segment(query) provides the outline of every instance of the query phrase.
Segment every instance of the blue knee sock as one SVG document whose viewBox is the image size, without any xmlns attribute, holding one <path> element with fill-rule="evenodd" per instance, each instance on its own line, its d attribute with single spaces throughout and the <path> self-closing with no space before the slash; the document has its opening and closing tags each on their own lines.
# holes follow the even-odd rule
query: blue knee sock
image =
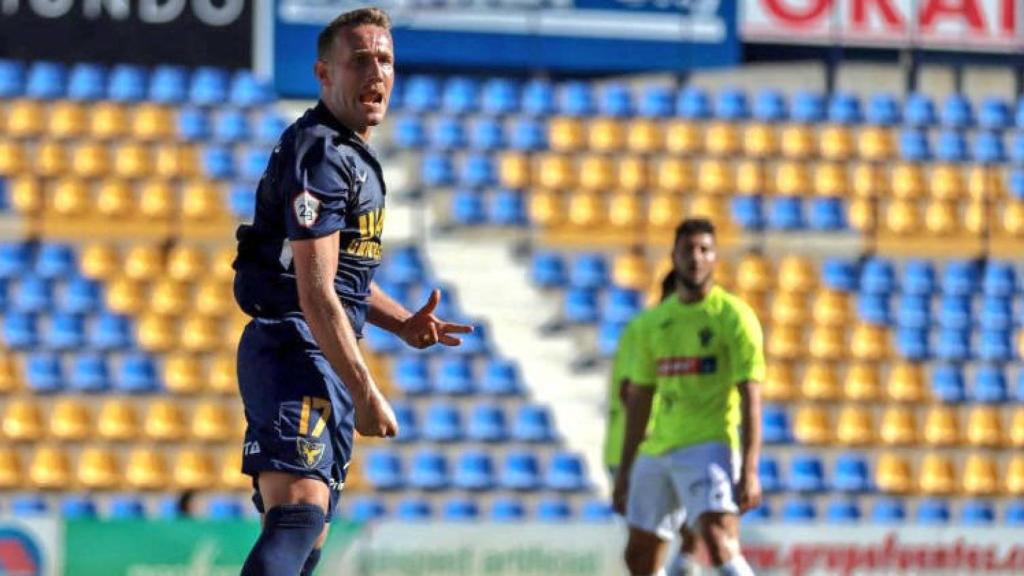
<svg viewBox="0 0 1024 576">
<path fill-rule="evenodd" d="M 263 528 L 242 569 L 241 576 L 298 576 L 311 552 L 325 525 L 325 513 L 319 506 L 307 504 L 279 505 L 266 512 Z"/>
<path fill-rule="evenodd" d="M 310 553 L 306 560 L 301 572 L 299 576 L 312 576 L 313 572 L 319 561 L 321 556 L 321 550 L 318 548 L 314 548 Z"/>
</svg>

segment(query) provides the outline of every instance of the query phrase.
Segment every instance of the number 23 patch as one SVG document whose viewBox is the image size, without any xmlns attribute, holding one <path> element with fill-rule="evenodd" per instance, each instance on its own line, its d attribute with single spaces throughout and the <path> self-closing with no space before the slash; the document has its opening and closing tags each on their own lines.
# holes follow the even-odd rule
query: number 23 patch
<svg viewBox="0 0 1024 576">
<path fill-rule="evenodd" d="M 308 191 L 303 191 L 294 198 L 293 203 L 293 208 L 297 223 L 302 227 L 309 228 L 313 226 L 317 220 L 321 202 Z"/>
</svg>

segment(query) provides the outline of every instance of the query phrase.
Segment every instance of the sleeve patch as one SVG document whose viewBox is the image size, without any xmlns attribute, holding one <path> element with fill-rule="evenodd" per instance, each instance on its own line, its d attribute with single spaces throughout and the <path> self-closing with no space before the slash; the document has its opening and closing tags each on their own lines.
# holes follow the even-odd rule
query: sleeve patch
<svg viewBox="0 0 1024 576">
<path fill-rule="evenodd" d="M 309 192 L 305 190 L 297 195 L 293 201 L 293 208 L 297 223 L 304 228 L 311 228 L 316 222 L 319 215 L 320 205 L 320 201 Z"/>
</svg>

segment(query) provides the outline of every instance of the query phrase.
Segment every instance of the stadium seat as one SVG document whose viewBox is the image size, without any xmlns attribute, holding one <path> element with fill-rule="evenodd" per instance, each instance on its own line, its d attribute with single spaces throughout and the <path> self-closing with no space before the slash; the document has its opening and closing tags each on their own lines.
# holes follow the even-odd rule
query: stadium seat
<svg viewBox="0 0 1024 576">
<path fill-rule="evenodd" d="M 1012 414 L 1007 439 L 1008 442 L 1012 447 L 1017 448 L 1024 446 L 1024 407 L 1017 407 Z M 1019 403 L 1022 394 L 1018 393 L 1017 398 Z"/>
<path fill-rule="evenodd" d="M 974 380 L 971 389 L 971 396 L 976 402 L 987 403 L 1005 403 L 1009 398 L 1007 383 L 1001 366 L 983 365 L 975 369 Z"/>
<path fill-rule="evenodd" d="M 808 319 L 804 296 L 795 292 L 780 291 L 776 294 L 774 299 L 772 300 L 770 316 L 773 326 L 778 326 L 803 327 Z"/>
<path fill-rule="evenodd" d="M 124 399 L 113 398 L 104 401 L 100 407 L 96 422 L 96 428 L 100 438 L 109 441 L 118 441 L 133 440 L 139 437 L 139 421 L 134 404 Z"/>
<path fill-rule="evenodd" d="M 935 353 L 937 358 L 948 362 L 962 362 L 968 360 L 970 356 L 970 331 L 966 330 L 945 328 L 941 328 L 938 332 L 938 335 L 935 347 Z"/>
<path fill-rule="evenodd" d="M 568 222 L 571 226 L 581 229 L 603 228 L 606 224 L 605 218 L 608 211 L 603 196 L 595 193 L 581 190 L 569 195 L 567 211 Z"/>
<path fill-rule="evenodd" d="M 930 495 L 946 495 L 954 493 L 958 490 L 956 475 L 952 461 L 946 456 L 935 453 L 926 453 L 922 459 L 919 483 L 922 493 Z"/>
<path fill-rule="evenodd" d="M 524 117 L 519 117 L 513 121 L 509 141 L 510 149 L 525 152 L 546 150 L 548 146 L 547 131 L 543 124 L 535 119 Z"/>
<path fill-rule="evenodd" d="M 905 457 L 894 453 L 885 452 L 878 456 L 875 466 L 875 485 L 882 493 L 897 494 L 905 494 L 916 490 L 916 483 L 911 474 L 910 464 Z"/>
<path fill-rule="evenodd" d="M 836 439 L 840 444 L 850 446 L 860 446 L 869 445 L 874 442 L 876 432 L 873 419 L 870 411 L 861 406 L 851 404 L 843 407 L 838 416 L 836 430 Z M 858 398 L 851 398 L 852 401 Z"/>
<path fill-rule="evenodd" d="M 365 457 L 365 476 L 374 489 L 389 491 L 399 489 L 405 485 L 406 481 L 401 460 L 395 453 L 385 450 L 373 449 Z"/>
<path fill-rule="evenodd" d="M 444 501 L 441 513 L 441 517 L 444 521 L 455 522 L 464 522 L 477 520 L 480 516 L 480 512 L 476 501 L 470 498 L 462 497 L 455 497 Z"/>
<path fill-rule="evenodd" d="M 1005 491 L 1007 495 L 1019 498 L 1024 492 L 1024 456 L 1016 454 L 1010 457 L 1005 469 L 1006 471 L 1004 482 Z"/>
<path fill-rule="evenodd" d="M 920 331 L 928 329 L 932 325 L 931 296 L 918 296 L 910 293 L 904 288 L 903 293 L 896 302 L 894 322 L 897 328 L 902 329 Z M 898 341 L 900 332 L 897 332 Z"/>
<path fill-rule="evenodd" d="M 803 125 L 786 125 L 782 130 L 780 136 L 781 148 L 782 156 L 788 159 L 797 160 L 804 160 L 811 157 L 815 154 L 817 145 L 814 133 L 810 127 Z"/>
<path fill-rule="evenodd" d="M 524 519 L 526 514 L 524 505 L 520 499 L 513 497 L 499 497 L 492 501 L 488 516 L 491 521 L 502 523 L 517 523 Z"/>
<path fill-rule="evenodd" d="M 873 93 L 868 103 L 865 112 L 865 120 L 870 124 L 889 126 L 899 123 L 901 119 L 901 112 L 896 97 L 889 93 Z"/>
<path fill-rule="evenodd" d="M 1003 427 L 1001 422 L 1000 413 L 997 407 L 988 405 L 975 405 L 970 410 L 966 427 L 966 437 L 968 445 L 980 447 L 998 447 L 1003 445 Z"/>
<path fill-rule="evenodd" d="M 579 455 L 567 452 L 557 452 L 551 456 L 546 470 L 543 477 L 543 484 L 547 489 L 566 492 L 578 492 L 585 491 L 588 487 L 584 462 Z"/>
<path fill-rule="evenodd" d="M 49 428 L 50 434 L 55 438 L 62 441 L 81 441 L 86 439 L 91 433 L 92 428 L 91 417 L 88 407 L 79 400 L 69 397 L 58 399 L 54 404 L 50 415 Z"/>
<path fill-rule="evenodd" d="M 905 506 L 902 500 L 897 498 L 882 497 L 875 500 L 872 508 L 871 519 L 874 524 L 902 524 L 906 518 L 906 511 Z"/>
<path fill-rule="evenodd" d="M 949 523 L 950 519 L 950 511 L 948 503 L 941 499 L 929 498 L 920 501 L 918 504 L 915 519 L 917 523 L 925 525 L 944 525 Z"/>
<path fill-rule="evenodd" d="M 10 512 L 14 517 L 24 518 L 43 517 L 50 513 L 50 504 L 48 500 L 45 496 L 38 494 L 20 494 L 12 497 L 10 501 Z"/>
<path fill-rule="evenodd" d="M 783 444 L 792 442 L 787 413 L 781 406 L 774 404 L 766 404 L 763 409 L 762 416 L 763 439 L 766 444 Z"/>
<path fill-rule="evenodd" d="M 221 404 L 209 401 L 203 401 L 196 405 L 191 417 L 191 437 L 201 441 L 212 442 L 222 442 L 232 438 L 237 427 L 231 412 Z"/>
<path fill-rule="evenodd" d="M 799 492 L 808 492 L 813 493 L 825 491 L 826 486 L 822 462 L 819 457 L 808 454 L 796 454 L 790 457 L 787 486 L 789 490 Z"/>
<path fill-rule="evenodd" d="M 412 455 L 407 481 L 410 487 L 422 490 L 440 490 L 446 488 L 449 484 L 447 461 L 442 453 L 430 448 L 424 448 Z"/>
<path fill-rule="evenodd" d="M 64 489 L 71 484 L 72 477 L 70 460 L 64 447 L 42 445 L 34 449 L 28 468 L 28 477 L 30 485 L 37 490 L 57 490 Z"/>
<path fill-rule="evenodd" d="M 106 518 L 110 520 L 119 521 L 141 521 L 145 519 L 147 514 L 145 503 L 140 496 L 132 494 L 122 494 L 111 497 L 108 503 Z"/>
<path fill-rule="evenodd" d="M 559 112 L 566 115 L 575 117 L 580 116 L 589 116 L 595 112 L 594 97 L 590 84 L 584 81 L 570 81 L 561 85 L 557 95 L 557 103 Z"/>
<path fill-rule="evenodd" d="M 724 87 L 718 93 L 714 103 L 714 116 L 722 119 L 735 121 L 748 119 L 750 113 L 746 95 L 743 90 L 733 87 Z"/>
<path fill-rule="evenodd" d="M 575 177 L 575 172 L 572 160 L 566 156 L 548 153 L 538 156 L 533 178 L 534 184 L 549 190 L 560 190 L 571 189 L 576 186 Z"/>
<path fill-rule="evenodd" d="M 911 409 L 900 406 L 890 406 L 884 411 L 879 432 L 879 436 L 882 442 L 887 445 L 913 445 L 917 443 L 919 431 L 915 414 Z"/>
<path fill-rule="evenodd" d="M 160 386 L 153 361 L 149 355 L 142 353 L 132 353 L 122 357 L 119 367 L 115 372 L 114 385 L 120 392 L 135 393 L 144 393 L 156 391 Z"/>
<path fill-rule="evenodd" d="M 823 445 L 833 440 L 834 430 L 830 424 L 828 414 L 818 406 L 809 405 L 799 407 L 794 416 L 792 429 L 794 438 L 799 444 L 814 445 Z"/>
<path fill-rule="evenodd" d="M 645 118 L 634 118 L 625 125 L 625 140 L 626 148 L 631 152 L 639 154 L 652 154 L 660 151 L 664 146 L 665 135 L 660 126 L 655 121 Z"/>
<path fill-rule="evenodd" d="M 813 501 L 803 497 L 794 496 L 786 499 L 783 503 L 780 515 L 781 522 L 792 523 L 813 523 L 817 518 L 817 512 Z"/>
<path fill-rule="evenodd" d="M 991 496 L 1001 492 L 998 469 L 996 462 L 993 458 L 983 454 L 970 454 L 965 461 L 963 470 L 963 492 L 970 496 Z"/>
<path fill-rule="evenodd" d="M 748 125 L 743 134 L 742 140 L 742 144 L 744 152 L 747 157 L 762 159 L 776 155 L 779 149 L 779 142 L 775 128 L 765 124 L 756 123 Z"/>
<path fill-rule="evenodd" d="M 734 124 L 726 122 L 713 122 L 707 126 L 705 134 L 705 149 L 708 154 L 715 157 L 726 158 L 737 155 L 741 150 L 741 134 Z"/>
<path fill-rule="evenodd" d="M 426 411 L 421 432 L 425 440 L 436 442 L 449 442 L 456 441 L 462 438 L 463 434 L 460 412 L 452 405 L 437 400 L 429 406 Z"/>
<path fill-rule="evenodd" d="M 992 525 L 995 521 L 995 510 L 990 502 L 982 500 L 970 500 L 965 502 L 962 507 L 959 519 L 961 525 L 968 526 L 985 526 Z"/>
<path fill-rule="evenodd" d="M 897 362 L 890 369 L 887 385 L 887 396 L 897 402 L 918 402 L 926 398 L 926 390 L 924 380 L 924 373 L 922 365 L 909 362 Z"/>
<path fill-rule="evenodd" d="M 965 96 L 960 94 L 952 93 L 947 96 L 942 105 L 940 112 L 940 121 L 943 126 L 953 128 L 966 128 L 972 125 L 973 121 L 973 112 L 970 100 Z"/>
<path fill-rule="evenodd" d="M 497 77 L 487 79 L 480 88 L 480 107 L 483 112 L 494 115 L 510 114 L 518 111 L 520 103 L 519 98 L 520 85 L 511 80 Z"/>
<path fill-rule="evenodd" d="M 812 330 L 808 339 L 807 350 L 811 358 L 821 361 L 837 361 L 845 359 L 850 350 L 847 341 L 847 332 L 840 328 L 816 326 Z"/>
<path fill-rule="evenodd" d="M 136 332 L 136 339 L 140 348 L 148 352 L 165 353 L 178 346 L 179 342 L 178 328 L 176 319 L 153 313 L 147 312 L 139 317 Z"/>
<path fill-rule="evenodd" d="M 558 152 L 571 152 L 580 150 L 584 147 L 585 139 L 584 123 L 580 119 L 568 117 L 560 117 L 551 119 L 549 126 L 547 137 L 551 149 Z"/>
<path fill-rule="evenodd" d="M 207 490 L 215 486 L 217 474 L 211 455 L 202 449 L 186 448 L 179 451 L 175 458 L 172 475 L 174 486 L 181 490 Z"/>
<path fill-rule="evenodd" d="M 761 387 L 764 398 L 770 401 L 780 401 L 791 400 L 795 396 L 796 390 L 795 378 L 792 363 L 784 362 L 771 362 L 767 364 L 765 380 Z"/>
<path fill-rule="evenodd" d="M 855 453 L 840 453 L 835 459 L 831 484 L 833 489 L 843 492 L 856 493 L 868 492 L 872 490 L 872 484 L 867 460 L 862 455 Z"/>
<path fill-rule="evenodd" d="M 858 135 L 856 145 L 858 154 L 861 159 L 872 161 L 885 161 L 895 157 L 895 147 L 892 134 L 891 129 L 883 127 L 864 127 Z"/>
<path fill-rule="evenodd" d="M 781 492 L 784 488 L 778 461 L 773 456 L 767 455 L 762 455 L 758 465 L 758 476 L 760 480 L 763 492 L 770 494 Z"/>
<path fill-rule="evenodd" d="M 961 435 L 959 428 L 959 421 L 956 408 L 943 405 L 935 405 L 928 410 L 923 431 L 923 441 L 930 446 L 952 446 L 960 443 Z"/>
<path fill-rule="evenodd" d="M 515 396 L 521 394 L 522 386 L 517 365 L 510 361 L 492 358 L 486 364 L 480 386 L 480 393 L 496 396 Z"/>
<path fill-rule="evenodd" d="M 40 408 L 35 402 L 29 399 L 12 399 L 5 407 L 0 424 L 5 438 L 11 441 L 34 441 L 44 436 L 44 427 Z"/>
<path fill-rule="evenodd" d="M 10 102 L 5 117 L 7 135 L 14 138 L 31 138 L 41 136 L 45 129 L 45 117 L 43 103 L 33 99 L 17 99 Z"/>
<path fill-rule="evenodd" d="M 579 511 L 579 519 L 584 522 L 591 523 L 605 523 L 613 521 L 616 516 L 614 511 L 610 503 L 603 499 L 591 499 L 584 502 Z"/>
<path fill-rule="evenodd" d="M 890 307 L 890 299 L 888 295 L 868 294 L 862 294 L 858 297 L 857 304 L 857 310 L 859 318 L 861 322 L 873 325 L 886 325 L 891 322 Z"/>
<path fill-rule="evenodd" d="M 468 450 L 461 453 L 458 457 L 452 477 L 452 485 L 456 488 L 466 490 L 491 490 L 494 486 L 494 467 L 490 453 L 482 450 Z"/>
<path fill-rule="evenodd" d="M 59 512 L 61 517 L 65 520 L 75 521 L 76 520 L 98 520 L 98 513 L 96 503 L 93 498 L 87 495 L 69 494 L 61 498 L 59 505 Z"/>
<path fill-rule="evenodd" d="M 64 386 L 64 369 L 59 355 L 48 352 L 33 352 L 26 358 L 25 367 L 25 378 L 29 389 L 36 394 L 46 394 L 60 391 Z"/>
<path fill-rule="evenodd" d="M 224 521 L 239 520 L 244 517 L 244 511 L 243 504 L 236 497 L 224 495 L 213 495 L 207 500 L 204 515 L 205 519 L 215 521 Z"/>
<path fill-rule="evenodd" d="M 813 302 L 811 315 L 815 326 L 832 327 L 846 326 L 850 319 L 850 298 L 845 292 L 824 288 L 817 292 Z"/>
<path fill-rule="evenodd" d="M 508 490 L 529 491 L 537 489 L 540 485 L 541 480 L 537 458 L 531 451 L 514 451 L 505 454 L 498 476 L 498 482 L 501 487 Z"/>
<path fill-rule="evenodd" d="M 693 86 L 687 86 L 682 89 L 677 96 L 676 105 L 677 115 L 690 120 L 702 120 L 707 119 L 712 116 L 711 104 L 706 91 L 700 88 Z"/>
<path fill-rule="evenodd" d="M 537 503 L 534 514 L 535 518 L 538 522 L 551 523 L 556 523 L 567 522 L 573 515 L 568 503 L 561 499 L 548 497 L 541 500 Z"/>
<path fill-rule="evenodd" d="M 87 127 L 87 117 L 82 106 L 73 102 L 62 101 L 57 103 L 53 106 L 47 119 L 47 132 L 49 136 L 58 140 L 64 140 L 73 139 L 84 135 Z"/>
<path fill-rule="evenodd" d="M 538 405 L 524 404 L 516 410 L 510 431 L 512 440 L 522 442 L 533 442 L 540 443 L 551 442 L 556 439 L 554 426 L 551 419 L 550 413 L 546 407 Z"/>
<path fill-rule="evenodd" d="M 852 499 L 848 497 L 837 496 L 828 501 L 825 514 L 825 521 L 830 524 L 856 524 L 861 520 L 862 514 L 860 508 L 856 499 Z"/>
<path fill-rule="evenodd" d="M 589 149 L 599 152 L 615 152 L 624 148 L 626 139 L 625 130 L 625 125 L 619 120 L 612 118 L 598 118 L 589 122 L 587 128 L 587 142 Z"/>
<path fill-rule="evenodd" d="M 143 430 L 147 438 L 157 441 L 165 441 L 172 442 L 182 440 L 186 435 L 187 426 L 185 416 L 177 402 L 173 400 L 167 399 L 165 400 L 156 400 L 150 403 L 143 421 Z"/>
<path fill-rule="evenodd" d="M 683 120 L 675 120 L 669 122 L 665 130 L 664 144 L 666 152 L 674 156 L 693 156 L 704 150 L 704 134 L 700 127 L 694 123 Z"/>
<path fill-rule="evenodd" d="M 356 495 L 351 498 L 351 502 L 348 506 L 347 515 L 350 520 L 357 522 L 371 522 L 386 517 L 388 513 L 384 501 L 378 497 L 370 495 Z"/>
<path fill-rule="evenodd" d="M 819 148 L 819 152 L 822 157 L 827 160 L 840 161 L 848 160 L 853 157 L 854 151 L 854 142 L 852 133 L 848 127 L 839 125 L 828 125 L 821 130 Z"/>
</svg>

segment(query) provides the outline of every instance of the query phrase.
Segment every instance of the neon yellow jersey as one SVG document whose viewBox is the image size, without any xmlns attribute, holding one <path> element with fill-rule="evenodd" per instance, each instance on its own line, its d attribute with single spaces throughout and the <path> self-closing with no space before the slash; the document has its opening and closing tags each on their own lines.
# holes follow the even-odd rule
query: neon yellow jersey
<svg viewBox="0 0 1024 576">
<path fill-rule="evenodd" d="M 677 297 L 669 298 L 647 313 L 642 329 L 636 336 L 629 378 L 634 385 L 655 387 L 655 396 L 646 438 L 639 448 L 642 454 L 657 455 L 681 447 L 716 441 L 726 442 L 735 449 L 739 449 L 740 399 L 737 384 L 748 380 L 763 381 L 765 373 L 762 328 L 753 310 L 743 301 L 716 285 L 701 302 L 686 305 Z"/>
<path fill-rule="evenodd" d="M 620 398 L 620 394 L 622 381 L 629 378 L 629 370 L 634 361 L 634 355 L 636 335 L 642 314 L 630 320 L 621 333 L 618 344 L 613 360 L 608 392 L 608 405 L 607 424 L 604 451 L 604 462 L 607 468 L 616 467 L 620 464 L 625 428 L 625 407 Z"/>
</svg>

